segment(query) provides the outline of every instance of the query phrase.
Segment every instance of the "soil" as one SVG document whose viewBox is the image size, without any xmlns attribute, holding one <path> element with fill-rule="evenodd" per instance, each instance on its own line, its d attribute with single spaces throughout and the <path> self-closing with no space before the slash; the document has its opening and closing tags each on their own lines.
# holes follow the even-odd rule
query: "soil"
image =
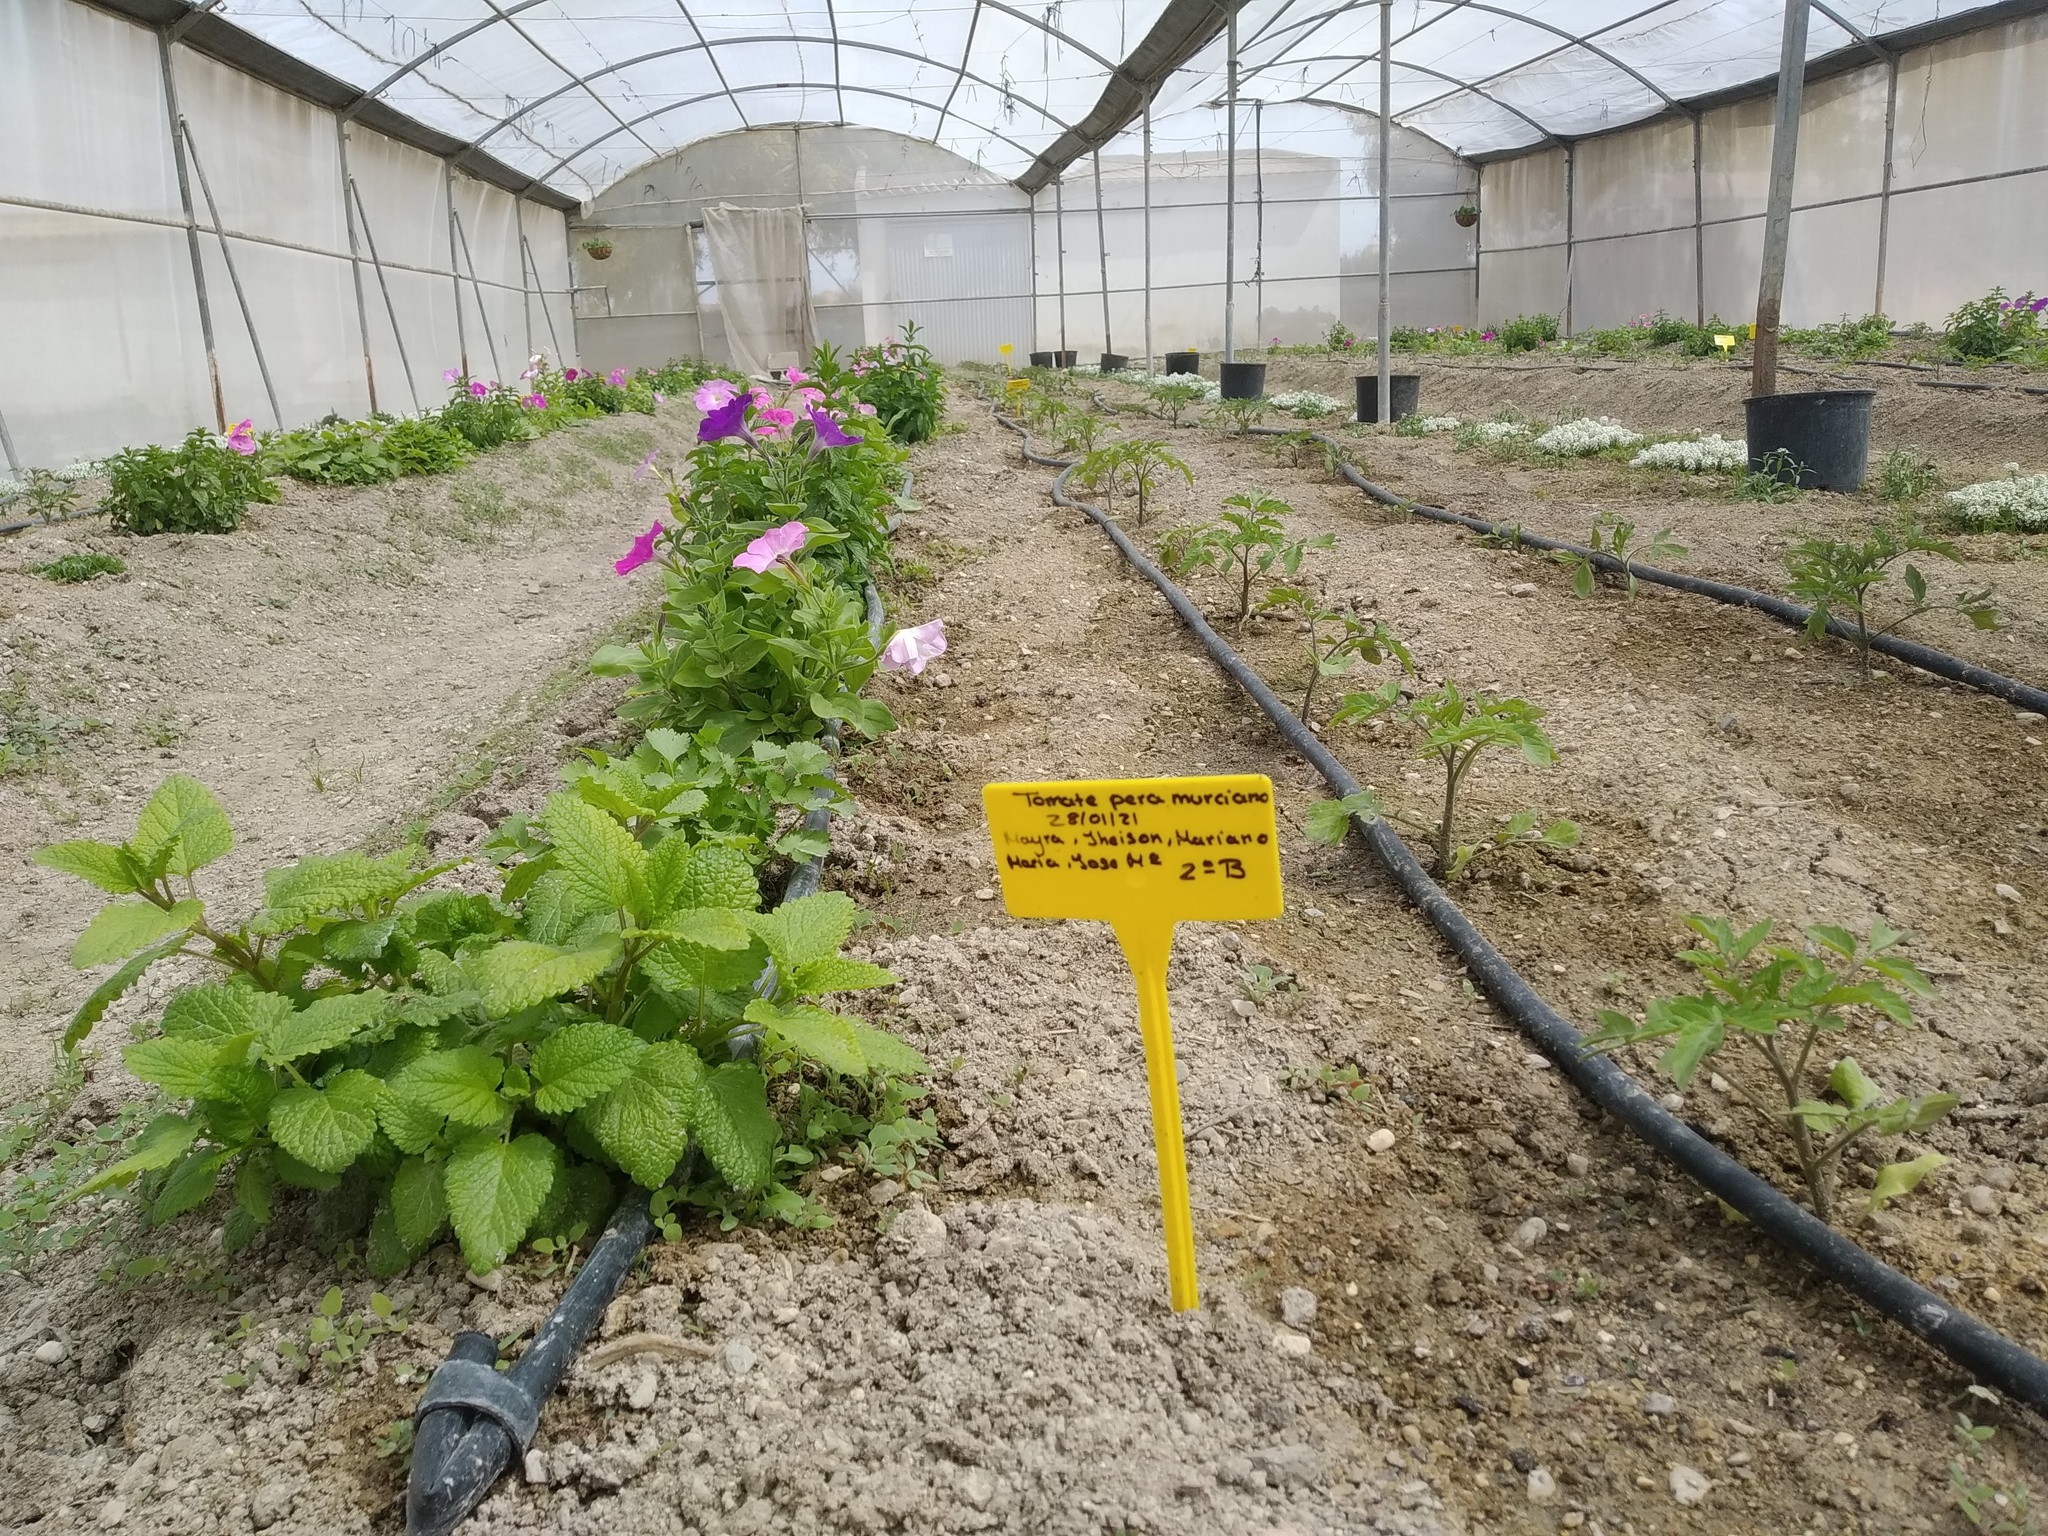
<svg viewBox="0 0 2048 1536">
<path fill-rule="evenodd" d="M 931 1057 L 945 1152 L 917 1191 L 838 1164 L 810 1177 L 838 1220 L 827 1232 L 707 1230 L 652 1250 L 603 1332 L 669 1334 L 683 1356 L 580 1367 L 545 1413 L 535 1455 L 481 1507 L 471 1531 L 1336 1532 L 1962 1532 L 1947 1491 L 1955 1413 L 1999 1426 L 1983 1474 L 2048 1483 L 2039 1427 L 1744 1229 L 1584 1103 L 1470 990 L 1433 932 L 1356 851 L 1312 848 L 1297 830 L 1321 788 L 1080 515 L 1054 509 L 1009 435 L 964 395 L 916 462 L 922 512 L 906 521 L 895 612 L 946 619 L 953 649 L 918 681 L 886 684 L 904 727 L 853 764 L 859 810 L 835 829 L 830 875 L 877 916 L 858 946 L 905 980 L 876 1010 Z M 1259 483 L 1293 504 L 1292 528 L 1337 539 L 1311 570 L 1413 641 L 1426 674 L 1500 685 L 1549 709 L 1561 766 L 1483 765 L 1471 785 L 1473 822 L 1535 803 L 1585 825 L 1578 851 L 1499 853 L 1457 892 L 1484 929 L 1574 1019 L 1672 987 L 1679 914 L 1702 909 L 1908 928 L 1942 992 L 1917 1029 L 1854 1042 L 1880 1081 L 1961 1092 L 1970 1110 L 1922 1138 L 1955 1161 L 1857 1235 L 2022 1341 L 2043 1349 L 2048 1190 L 2035 1036 L 2020 1021 L 2038 994 L 2040 768 L 2011 710 L 1908 674 L 1873 684 L 1759 619 L 1670 594 L 1573 600 L 1558 568 L 1387 514 L 1255 440 L 1176 434 L 1198 478 L 1159 509 L 1145 536 Z M 305 1334 L 336 1269 L 305 1246 L 301 1211 L 245 1256 L 221 1259 L 203 1213 L 185 1222 L 177 1278 L 101 1283 L 104 1248 L 61 1255 L 0 1283 L 0 1522 L 28 1530 L 397 1531 L 401 1475 L 374 1445 L 461 1325 L 517 1339 L 560 1295 L 560 1269 L 528 1255 L 480 1290 L 445 1247 L 390 1288 L 411 1326 L 347 1363 L 296 1370 L 279 1343 Z M 1179 1318 L 1166 1309 L 1156 1182 L 1132 990 L 1105 929 L 1008 919 L 999 901 L 978 794 L 994 778 L 1266 771 L 1281 793 L 1289 913 L 1275 923 L 1183 927 L 1170 977 L 1205 1301 Z M 1335 727 L 1328 736 L 1361 777 L 1420 814 L 1430 787 L 1400 741 Z M 561 743 L 533 734 L 466 804 L 494 815 L 546 792 Z M 1784 1184 L 1786 1172 L 1732 1095 L 1702 1086 L 1682 1112 Z M 1368 444 L 1376 470 L 1501 478 L 1428 439 Z M 1240 646 L 1276 683 L 1299 682 L 1298 637 L 1251 623 Z M 344 842 L 323 801 L 301 792 L 274 837 Z M 592 564 L 647 514 L 622 502 Z M 73 1115 L 111 1111 L 97 1083 Z M 1360 1095 L 1324 1086 L 1355 1065 Z M 343 1277 L 353 1317 L 370 1287 Z"/>
</svg>

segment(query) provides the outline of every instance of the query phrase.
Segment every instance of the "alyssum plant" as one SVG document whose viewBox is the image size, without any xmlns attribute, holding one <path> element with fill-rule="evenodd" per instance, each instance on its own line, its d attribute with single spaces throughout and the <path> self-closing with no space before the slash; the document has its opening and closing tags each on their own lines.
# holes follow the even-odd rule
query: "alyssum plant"
<svg viewBox="0 0 2048 1536">
<path fill-rule="evenodd" d="M 1955 1095 L 1887 1096 L 1852 1056 L 1844 1055 L 1827 1070 L 1824 1089 L 1814 1083 L 1826 1063 L 1821 1048 L 1827 1036 L 1842 1034 L 1857 1014 L 1876 1015 L 1902 1027 L 1912 1025 L 1912 997 L 1932 997 L 1935 990 L 1922 972 L 1897 952 L 1907 936 L 1877 922 L 1863 943 L 1839 926 L 1807 928 L 1803 945 L 1766 944 L 1775 926 L 1767 919 L 1739 932 L 1723 917 L 1688 916 L 1684 921 L 1705 943 L 1678 956 L 1699 976 L 1700 992 L 1654 1000 L 1640 1021 L 1610 1010 L 1599 1013 L 1600 1030 L 1586 1039 L 1588 1050 L 1612 1050 L 1651 1039 L 1671 1041 L 1658 1063 L 1683 1089 L 1705 1062 L 1736 1042 L 1746 1041 L 1767 1065 L 1779 1107 L 1754 1104 L 1761 1115 L 1789 1133 L 1794 1157 L 1818 1217 L 1831 1218 L 1844 1154 L 1867 1134 L 1895 1136 L 1923 1130 L 1953 1110 Z M 1879 1169 L 1869 1203 L 1872 1209 L 1909 1191 L 1946 1159 L 1936 1152 Z"/>
<path fill-rule="evenodd" d="M 201 1205 L 230 1179 L 229 1248 L 245 1245 L 271 1219 L 280 1185 L 319 1190 L 368 1217 L 367 1257 L 375 1273 L 399 1271 L 451 1226 L 473 1271 L 489 1271 L 527 1237 L 565 1238 L 600 1224 L 616 1197 L 615 1171 L 648 1190 L 666 1185 L 693 1143 L 715 1173 L 692 1197 L 711 1202 L 749 1192 L 774 1212 L 802 1214 L 803 1197 L 772 1185 L 784 1132 L 773 1106 L 785 1078 L 887 1096 L 889 1080 L 921 1074 L 924 1060 L 899 1040 L 817 1001 L 837 992 L 891 985 L 888 971 L 838 955 L 857 913 L 843 893 L 822 893 L 762 914 L 750 861 L 684 816 L 641 818 L 606 807 L 603 775 L 547 802 L 544 851 L 514 866 L 493 895 L 421 889 L 452 865 L 420 866 L 418 849 L 311 857 L 267 873 L 263 905 L 236 923 L 210 912 L 194 877 L 232 846 L 229 818 L 196 780 L 173 776 L 148 801 L 127 843 L 67 842 L 41 851 L 39 862 L 88 881 L 113 897 L 88 926 L 71 958 L 80 969 L 119 963 L 66 1031 L 70 1049 L 149 966 L 181 954 L 208 961 L 216 975 L 173 995 L 154 1035 L 124 1049 L 128 1069 L 185 1106 L 150 1122 L 127 1155 L 81 1188 L 82 1194 L 133 1182 L 158 1223 Z"/>
</svg>

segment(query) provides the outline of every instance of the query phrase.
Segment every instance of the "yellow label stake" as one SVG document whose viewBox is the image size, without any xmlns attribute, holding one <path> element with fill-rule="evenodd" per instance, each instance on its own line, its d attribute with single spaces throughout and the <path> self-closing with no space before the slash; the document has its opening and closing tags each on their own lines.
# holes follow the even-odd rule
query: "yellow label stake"
<svg viewBox="0 0 2048 1536">
<path fill-rule="evenodd" d="M 1165 978 L 1177 922 L 1255 920 L 1281 916 L 1283 897 L 1271 780 L 1259 774 L 1203 777 L 988 784 L 983 794 L 1006 909 L 1015 917 L 1099 920 L 1113 926 L 1136 983 L 1154 1121 L 1172 1308 L 1183 1312 L 1199 1305 L 1180 1107 Z"/>
</svg>

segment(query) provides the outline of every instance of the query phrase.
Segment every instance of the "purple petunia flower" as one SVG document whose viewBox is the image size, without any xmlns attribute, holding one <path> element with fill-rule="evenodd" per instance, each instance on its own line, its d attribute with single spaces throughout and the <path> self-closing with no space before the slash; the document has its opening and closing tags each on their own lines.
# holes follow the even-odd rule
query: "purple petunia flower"
<svg viewBox="0 0 2048 1536">
<path fill-rule="evenodd" d="M 814 443 L 821 448 L 838 448 L 860 444 L 864 439 L 846 433 L 828 413 L 816 406 L 812 406 L 808 413 L 814 429 Z"/>
<path fill-rule="evenodd" d="M 608 377 L 608 382 L 611 386 L 623 388 L 627 382 L 628 376 L 624 367 L 613 369 Z"/>
<path fill-rule="evenodd" d="M 454 384 L 460 381 L 462 376 L 459 368 L 451 367 L 444 370 L 443 375 L 444 383 Z"/>
<path fill-rule="evenodd" d="M 700 442 L 708 443 L 739 434 L 744 430 L 744 416 L 750 401 L 745 395 L 734 395 L 723 404 L 707 412 L 699 424 L 698 437 Z"/>
<path fill-rule="evenodd" d="M 636 482 L 645 479 L 652 471 L 660 452 L 658 447 L 649 450 L 633 472 L 632 477 Z"/>
<path fill-rule="evenodd" d="M 244 419 L 233 427 L 226 438 L 227 446 L 236 454 L 246 457 L 255 455 L 258 450 L 251 419 Z"/>
</svg>

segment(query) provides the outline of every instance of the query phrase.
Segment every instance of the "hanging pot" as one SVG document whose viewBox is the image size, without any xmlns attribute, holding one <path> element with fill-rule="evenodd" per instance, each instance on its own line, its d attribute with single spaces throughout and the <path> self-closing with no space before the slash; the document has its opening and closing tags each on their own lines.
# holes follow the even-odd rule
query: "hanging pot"
<svg viewBox="0 0 2048 1536">
<path fill-rule="evenodd" d="M 1220 364 L 1220 396 L 1225 399 L 1258 399 L 1263 397 L 1267 364 L 1261 362 L 1227 361 Z"/>
<path fill-rule="evenodd" d="M 1457 225 L 1466 228 L 1470 228 L 1476 225 L 1479 220 L 1479 209 L 1472 207 L 1460 207 L 1454 211 L 1453 218 Z"/>
<path fill-rule="evenodd" d="M 1843 492 L 1857 491 L 1865 480 L 1875 390 L 1830 390 L 1753 397 L 1745 402 L 1750 472 L 1774 472 L 1789 484 L 1795 476 L 1800 487 Z"/>
<path fill-rule="evenodd" d="M 602 261 L 608 259 L 613 254 L 614 248 L 612 241 L 601 239 L 592 239 L 583 242 L 583 249 L 593 260 Z"/>
<path fill-rule="evenodd" d="M 1421 382 L 1420 374 L 1390 374 L 1390 392 L 1393 409 L 1392 419 L 1397 422 L 1417 412 Z M 1377 373 L 1357 375 L 1355 379 L 1356 419 L 1362 423 L 1375 423 L 1379 421 Z"/>
</svg>

